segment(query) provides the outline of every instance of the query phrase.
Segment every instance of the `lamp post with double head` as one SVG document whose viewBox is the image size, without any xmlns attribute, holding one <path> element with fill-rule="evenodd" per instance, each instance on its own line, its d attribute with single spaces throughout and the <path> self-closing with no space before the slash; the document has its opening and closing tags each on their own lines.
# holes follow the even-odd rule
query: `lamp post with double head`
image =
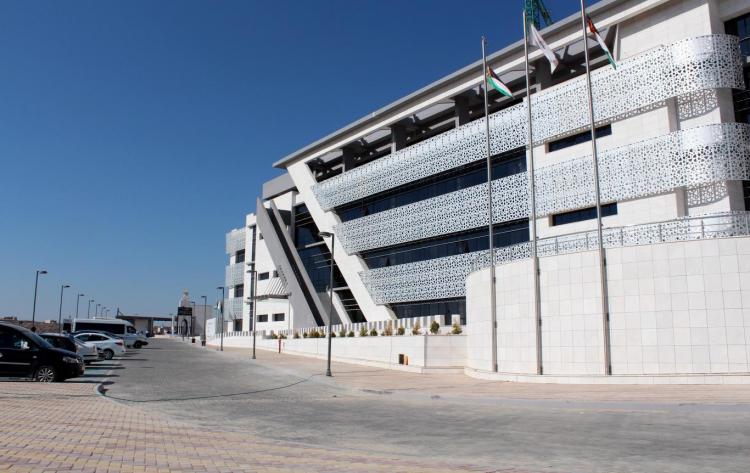
<svg viewBox="0 0 750 473">
<path fill-rule="evenodd" d="M 34 297 L 32 313 L 32 331 L 36 331 L 35 322 L 35 316 L 37 299 L 38 287 L 39 275 L 46 275 L 48 271 L 44 270 L 37 270 L 36 273 L 35 282 Z"/>
<path fill-rule="evenodd" d="M 333 292 L 334 270 L 334 248 L 335 236 L 330 232 L 319 232 L 319 236 L 322 238 L 331 238 L 331 257 L 330 266 L 329 289 L 329 312 L 327 321 L 328 325 L 327 329 L 328 333 L 328 342 L 327 363 L 326 376 L 332 376 L 331 369 L 331 352 L 332 336 L 331 329 L 333 313 Z"/>
<path fill-rule="evenodd" d="M 220 351 L 223 351 L 223 347 L 224 331 L 225 330 L 224 323 L 224 307 L 225 287 L 221 286 L 216 288 L 221 290 L 222 294 L 219 305 L 221 326 L 220 331 Z"/>
<path fill-rule="evenodd" d="M 203 318 L 203 324 L 201 342 L 201 346 L 206 346 L 206 312 L 207 300 L 207 296 L 201 296 L 201 299 L 202 297 L 204 303 L 203 308 L 204 308 L 203 313 L 204 311 Z"/>
<path fill-rule="evenodd" d="M 64 284 L 62 286 L 61 284 L 60 300 L 58 318 L 58 332 L 62 334 L 62 321 L 61 317 L 63 298 L 63 293 L 65 288 L 70 288 L 70 285 Z"/>
</svg>

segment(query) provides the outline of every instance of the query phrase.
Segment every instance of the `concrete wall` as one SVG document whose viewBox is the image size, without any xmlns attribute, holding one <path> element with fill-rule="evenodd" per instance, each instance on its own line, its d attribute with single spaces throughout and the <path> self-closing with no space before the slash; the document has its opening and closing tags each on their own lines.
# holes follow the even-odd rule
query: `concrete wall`
<svg viewBox="0 0 750 473">
<path fill-rule="evenodd" d="M 462 335 L 406 335 L 398 336 L 356 337 L 346 338 L 336 337 L 332 338 L 332 359 L 339 361 L 413 371 L 463 371 L 466 357 L 466 337 Z M 256 341 L 256 348 L 274 351 L 278 351 L 281 342 L 281 352 L 318 358 L 327 358 L 327 338 L 307 339 L 295 339 L 277 340 L 258 337 Z M 252 348 L 252 336 L 238 336 L 226 337 L 224 341 L 225 346 Z M 408 365 L 399 365 L 399 353 L 408 356 Z M 219 343 L 218 337 L 208 341 L 211 346 Z"/>
<path fill-rule="evenodd" d="M 612 375 L 659 375 L 750 374 L 750 237 L 731 238 L 607 249 Z M 595 250 L 551 257 L 540 258 L 540 282 L 542 321 L 542 362 L 544 375 L 573 376 L 604 375 L 604 327 L 600 303 L 598 258 Z M 524 260 L 497 267 L 498 372 L 533 375 L 536 371 L 536 331 L 534 321 L 532 261 Z M 489 268 L 471 274 L 467 280 L 467 340 L 470 348 L 467 359 L 468 369 L 492 372 L 489 294 Z"/>
</svg>

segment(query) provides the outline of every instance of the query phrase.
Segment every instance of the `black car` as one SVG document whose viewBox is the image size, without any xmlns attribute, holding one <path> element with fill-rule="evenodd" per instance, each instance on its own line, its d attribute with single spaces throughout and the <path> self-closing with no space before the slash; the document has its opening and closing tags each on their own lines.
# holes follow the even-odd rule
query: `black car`
<svg viewBox="0 0 750 473">
<path fill-rule="evenodd" d="M 19 377 L 30 377 L 41 382 L 63 381 L 67 379 L 79 376 L 84 373 L 84 360 L 74 352 L 54 347 L 40 336 L 22 327 L 10 324 L 0 323 L 0 376 Z"/>
<path fill-rule="evenodd" d="M 53 333 L 42 333 L 38 335 L 51 344 L 53 347 L 58 348 L 72 352 L 77 353 L 77 348 L 74 340 L 72 336 L 68 335 Z"/>
</svg>

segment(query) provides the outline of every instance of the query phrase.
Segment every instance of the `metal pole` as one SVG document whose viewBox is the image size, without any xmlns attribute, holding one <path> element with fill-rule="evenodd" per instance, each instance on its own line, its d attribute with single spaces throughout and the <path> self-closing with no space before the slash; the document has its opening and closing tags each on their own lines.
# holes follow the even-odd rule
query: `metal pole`
<svg viewBox="0 0 750 473">
<path fill-rule="evenodd" d="M 492 170 L 490 138 L 488 91 L 486 76 L 487 71 L 486 50 L 486 39 L 483 35 L 481 39 L 482 49 L 483 71 L 482 70 L 484 97 L 485 125 L 486 136 L 487 188 L 488 195 L 487 199 L 488 211 L 488 238 L 490 257 L 490 289 L 491 321 L 492 346 L 491 361 L 491 369 L 494 373 L 498 370 L 497 361 L 497 338 L 495 272 L 495 265 L 493 225 L 492 192 Z"/>
<path fill-rule="evenodd" d="M 331 334 L 333 310 L 333 292 L 334 270 L 334 249 L 335 235 L 331 232 L 331 251 L 330 274 L 329 278 L 330 292 L 328 326 L 328 340 L 327 363 L 326 376 L 330 377 L 332 376 L 331 369 L 331 358 L 332 338 Z"/>
<path fill-rule="evenodd" d="M 90 318 L 90 311 L 91 303 L 96 301 L 94 300 L 89 300 L 88 303 L 87 314 L 87 318 Z"/>
<path fill-rule="evenodd" d="M 61 315 L 63 299 L 63 293 L 65 288 L 69 288 L 71 286 L 67 285 L 61 285 L 60 300 L 58 318 L 58 332 L 62 334 L 62 322 Z"/>
<path fill-rule="evenodd" d="M 73 320 L 77 320 L 79 312 L 79 307 L 80 297 L 85 295 L 83 294 L 77 294 L 76 311 L 75 319 Z M 73 324 L 71 322 L 71 331 L 73 331 L 72 328 L 73 328 Z"/>
<path fill-rule="evenodd" d="M 596 201 L 597 223 L 598 250 L 600 274 L 601 307 L 603 328 L 604 362 L 604 371 L 606 375 L 612 375 L 611 362 L 610 335 L 609 320 L 608 293 L 606 267 L 606 258 L 604 253 L 602 229 L 602 219 L 598 161 L 597 154 L 596 135 L 589 59 L 587 26 L 585 10 L 585 0 L 580 0 L 581 12 L 581 22 L 586 72 L 586 78 L 590 127 L 594 185 Z"/>
<path fill-rule="evenodd" d="M 527 30 L 528 30 L 526 12 L 524 9 L 523 15 L 526 92 L 528 148 L 528 166 L 530 193 L 531 221 L 531 237 L 532 261 L 534 281 L 534 300 L 535 320 L 536 342 L 536 370 L 538 375 L 543 375 L 542 344 L 540 290 L 540 275 L 537 244 L 536 210 L 535 201 L 535 175 L 534 152 L 531 106 L 531 90 L 530 85 Z"/>
<path fill-rule="evenodd" d="M 32 330 L 35 330 L 35 315 L 37 299 L 38 289 L 38 285 L 39 275 L 42 274 L 47 274 L 47 272 L 43 270 L 38 270 L 36 271 L 35 282 L 34 297 L 32 313 Z"/>
<path fill-rule="evenodd" d="M 253 279 L 252 292 L 252 306 L 253 310 L 252 319 L 253 343 L 252 359 L 255 360 L 256 358 L 256 331 L 257 315 L 256 317 L 257 307 L 256 297 L 257 289 L 257 272 L 254 265 L 253 266 L 252 275 Z"/>
<path fill-rule="evenodd" d="M 224 329 L 225 329 L 224 324 L 224 307 L 225 287 L 223 286 L 221 287 L 222 293 L 220 304 L 221 330 L 220 331 L 220 351 L 223 351 Z"/>
<path fill-rule="evenodd" d="M 207 313 L 206 309 L 207 303 L 207 296 L 201 296 L 201 297 L 204 301 L 203 327 L 202 328 L 201 346 L 206 346 L 206 321 Z"/>
</svg>

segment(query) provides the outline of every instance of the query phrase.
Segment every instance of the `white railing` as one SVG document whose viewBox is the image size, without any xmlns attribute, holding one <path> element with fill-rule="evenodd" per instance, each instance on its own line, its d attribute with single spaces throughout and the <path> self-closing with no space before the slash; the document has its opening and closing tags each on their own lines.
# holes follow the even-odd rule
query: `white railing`
<svg viewBox="0 0 750 473">
<path fill-rule="evenodd" d="M 465 281 L 470 272 L 489 266 L 489 251 L 482 251 L 363 271 L 360 276 L 377 304 L 436 299 L 465 296 Z M 729 212 L 709 215 L 686 217 L 668 221 L 603 229 L 604 247 L 609 248 L 717 238 L 724 238 L 750 235 L 750 212 Z M 538 239 L 538 255 L 542 257 L 598 249 L 598 240 L 596 230 Z M 495 249 L 495 262 L 500 265 L 531 256 L 531 243 L 524 243 Z"/>
</svg>

